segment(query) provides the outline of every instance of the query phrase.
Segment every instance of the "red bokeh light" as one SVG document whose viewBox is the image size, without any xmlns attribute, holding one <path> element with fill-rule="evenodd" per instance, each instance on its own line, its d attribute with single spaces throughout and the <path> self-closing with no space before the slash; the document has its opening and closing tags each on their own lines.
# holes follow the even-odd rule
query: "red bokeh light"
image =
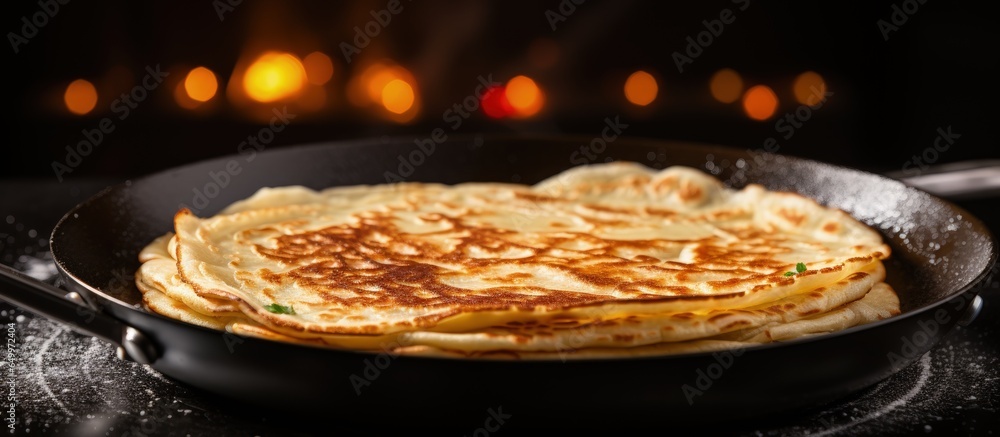
<svg viewBox="0 0 1000 437">
<path fill-rule="evenodd" d="M 483 94 L 482 101 L 482 109 L 487 116 L 498 119 L 510 116 L 515 112 L 514 109 L 507 99 L 504 86 L 492 86 Z"/>
</svg>

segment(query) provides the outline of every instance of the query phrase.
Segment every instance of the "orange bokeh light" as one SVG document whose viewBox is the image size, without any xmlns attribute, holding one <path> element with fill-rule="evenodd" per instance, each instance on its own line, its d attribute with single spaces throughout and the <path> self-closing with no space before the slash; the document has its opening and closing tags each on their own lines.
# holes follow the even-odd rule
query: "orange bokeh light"
<svg viewBox="0 0 1000 437">
<path fill-rule="evenodd" d="M 214 73 L 206 67 L 198 67 L 191 70 L 186 77 L 184 81 L 184 88 L 188 96 L 192 99 L 198 102 L 206 102 L 216 95 L 218 88 L 218 82 Z"/>
<path fill-rule="evenodd" d="M 738 101 L 743 91 L 743 81 L 740 75 L 734 70 L 728 68 L 724 68 L 716 72 L 712 77 L 709 85 L 712 96 L 717 100 L 723 103 L 732 103 Z"/>
<path fill-rule="evenodd" d="M 628 101 L 636 105 L 643 106 L 649 105 L 656 99 L 658 92 L 658 85 L 656 80 L 650 73 L 641 70 L 635 72 L 629 76 L 624 85 L 624 92 Z"/>
<path fill-rule="evenodd" d="M 303 63 L 306 73 L 309 82 L 314 85 L 322 85 L 326 83 L 332 78 L 334 70 L 333 64 L 331 58 L 322 52 L 317 51 L 309 54 L 303 59 Z"/>
<path fill-rule="evenodd" d="M 403 74 L 401 67 L 385 67 L 375 69 L 371 73 L 366 86 L 368 99 L 375 102 L 380 102 L 383 90 L 389 83 L 401 78 Z"/>
<path fill-rule="evenodd" d="M 808 105 L 814 105 L 820 102 L 825 96 L 826 89 L 826 84 L 822 76 L 815 72 L 811 71 L 806 71 L 798 76 L 794 82 L 793 86 L 793 90 L 796 100 L 800 103 Z"/>
<path fill-rule="evenodd" d="M 348 84 L 347 95 L 352 104 L 362 107 L 376 106 L 385 110 L 382 114 L 394 121 L 401 122 L 406 122 L 413 119 L 419 111 L 420 103 L 419 92 L 415 78 L 409 70 L 390 61 L 373 63 L 364 69 L 350 80 Z"/>
<path fill-rule="evenodd" d="M 404 114 L 413 106 L 415 99 L 414 91 L 411 85 L 402 79 L 393 79 L 382 88 L 381 93 L 381 101 L 383 106 L 389 111 L 396 114 Z"/>
<path fill-rule="evenodd" d="M 534 80 L 526 76 L 521 75 L 513 78 L 508 81 L 504 91 L 507 100 L 516 115 L 520 117 L 529 117 L 536 114 L 542 109 L 544 102 L 544 95 Z"/>
<path fill-rule="evenodd" d="M 300 60 L 292 54 L 276 52 L 267 52 L 256 59 L 247 69 L 243 78 L 244 89 L 249 97 L 260 102 L 270 102 L 293 97 L 299 93 L 306 80 L 305 70 Z"/>
<path fill-rule="evenodd" d="M 747 90 L 743 97 L 743 107 L 748 117 L 755 120 L 766 120 L 772 117 L 776 112 L 778 105 L 778 98 L 772 89 L 765 85 L 757 85 Z"/>
<path fill-rule="evenodd" d="M 98 96 L 96 89 L 92 83 L 83 79 L 77 79 L 69 84 L 64 94 L 64 101 L 68 110 L 73 113 L 79 115 L 83 115 L 88 113 L 93 110 L 96 105 Z"/>
</svg>

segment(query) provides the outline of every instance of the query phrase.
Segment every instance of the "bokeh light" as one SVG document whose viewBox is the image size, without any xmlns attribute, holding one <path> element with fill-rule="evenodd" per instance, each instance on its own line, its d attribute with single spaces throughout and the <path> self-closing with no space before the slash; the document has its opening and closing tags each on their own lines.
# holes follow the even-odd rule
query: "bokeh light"
<svg viewBox="0 0 1000 437">
<path fill-rule="evenodd" d="M 381 101 L 383 106 L 389 111 L 396 114 L 404 114 L 412 107 L 415 99 L 414 91 L 411 85 L 402 79 L 393 79 L 382 88 L 381 93 Z"/>
<path fill-rule="evenodd" d="M 300 60 L 292 54 L 275 52 L 269 52 L 262 55 L 251 64 L 245 73 L 243 83 L 244 89 L 249 97 L 260 102 L 269 102 L 296 96 L 302 88 L 306 79 L 305 70 Z"/>
<path fill-rule="evenodd" d="M 743 97 L 743 108 L 749 118 L 756 120 L 766 120 L 772 117 L 776 112 L 778 105 L 778 98 L 772 89 L 765 85 L 757 85 L 747 90 Z"/>
<path fill-rule="evenodd" d="M 206 67 L 198 67 L 191 70 L 187 75 L 184 81 L 184 88 L 188 96 L 195 101 L 200 102 L 205 102 L 211 99 L 216 95 L 218 88 L 218 82 L 214 73 Z"/>
<path fill-rule="evenodd" d="M 83 79 L 77 79 L 68 85 L 64 94 L 64 99 L 67 109 L 71 112 L 78 115 L 83 115 L 88 113 L 93 110 L 96 105 L 98 96 L 96 89 L 92 83 Z"/>
<path fill-rule="evenodd" d="M 316 85 L 324 85 L 332 78 L 334 71 L 333 64 L 331 58 L 322 52 L 317 51 L 309 54 L 303 59 L 303 63 L 309 83 Z"/>
<path fill-rule="evenodd" d="M 368 97 L 371 101 L 377 102 L 381 102 L 381 98 L 383 91 L 389 83 L 402 78 L 408 73 L 404 74 L 402 67 L 394 66 L 387 66 L 375 65 L 370 71 L 366 89 Z"/>
<path fill-rule="evenodd" d="M 624 86 L 624 92 L 628 101 L 636 105 L 643 106 L 649 105 L 656 99 L 658 92 L 658 85 L 656 80 L 650 73 L 641 70 L 635 72 L 628 77 Z"/>
<path fill-rule="evenodd" d="M 486 115 L 492 118 L 503 118 L 513 114 L 514 110 L 510 103 L 507 99 L 505 90 L 503 86 L 492 86 L 484 92 L 481 103 L 483 111 Z"/>
<path fill-rule="evenodd" d="M 793 86 L 793 91 L 796 99 L 799 103 L 809 105 L 814 105 L 820 102 L 824 97 L 826 90 L 826 84 L 822 76 L 815 72 L 811 71 L 806 71 L 798 76 L 795 80 Z"/>
<path fill-rule="evenodd" d="M 709 87 L 713 98 L 723 103 L 732 103 L 737 101 L 742 94 L 744 85 L 741 77 L 734 69 L 725 68 L 716 72 L 711 78 Z"/>
<path fill-rule="evenodd" d="M 526 76 L 520 75 L 509 80 L 506 85 L 504 92 L 507 101 L 513 110 L 514 114 L 520 117 L 529 117 L 536 114 L 542 109 L 544 102 L 544 95 L 534 80 Z"/>
<path fill-rule="evenodd" d="M 383 60 L 369 65 L 360 69 L 358 73 L 352 76 L 347 85 L 347 98 L 353 104 L 360 107 L 376 107 L 382 109 L 379 114 L 395 122 L 407 122 L 415 118 L 420 110 L 420 95 L 415 76 L 407 69 L 394 63 L 390 60 Z"/>
</svg>

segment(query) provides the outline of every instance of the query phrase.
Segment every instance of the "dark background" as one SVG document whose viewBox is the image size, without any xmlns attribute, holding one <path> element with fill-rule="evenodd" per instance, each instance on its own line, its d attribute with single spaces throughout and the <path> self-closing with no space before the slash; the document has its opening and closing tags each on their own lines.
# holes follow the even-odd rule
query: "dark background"
<svg viewBox="0 0 1000 437">
<path fill-rule="evenodd" d="M 504 133 L 572 134 L 587 138 L 599 135 L 608 116 L 629 124 L 624 136 L 698 141 L 749 149 L 760 149 L 767 138 L 778 138 L 780 152 L 880 172 L 895 171 L 932 148 L 940 127 L 962 135 L 947 151 L 932 154 L 936 165 L 974 159 L 1000 159 L 995 129 L 998 67 L 996 16 L 981 3 L 940 1 L 768 2 L 753 0 L 681 74 L 672 57 L 726 8 L 736 10 L 745 3 L 726 0 L 694 2 L 585 1 L 552 29 L 545 11 L 566 11 L 572 0 L 473 2 L 402 0 L 403 9 L 349 65 L 339 50 L 388 0 L 344 2 L 243 1 L 229 10 L 224 0 L 188 2 L 104 2 L 4 1 L 0 29 L 5 30 L 3 103 L 8 104 L 0 151 L 0 262 L 55 280 L 46 234 L 62 212 L 109 184 L 198 160 L 237 153 L 238 145 L 263 127 L 260 113 L 286 106 L 299 116 L 266 147 L 274 148 L 310 142 L 390 136 L 428 137 L 435 128 L 445 128 L 449 134 Z M 168 430 L 221 435 L 289 430 L 285 417 L 235 417 L 203 394 L 111 357 L 110 346 L 62 331 L 58 326 L 0 303 L 0 317 L 19 322 L 25 360 L 45 364 L 52 388 L 78 416 L 65 418 L 34 378 L 24 380 L 20 418 L 34 420 L 32 432 L 86 435 L 133 432 L 164 405 L 170 407 Z M 936 435 L 992 434 L 995 427 L 996 381 L 997 281 L 985 284 L 986 309 L 969 329 L 961 328 L 931 353 L 933 377 L 919 397 L 884 416 L 878 411 L 910 390 L 921 369 L 913 365 L 875 389 L 815 412 L 744 430 L 749 435 L 797 435 L 874 416 L 875 420 L 842 430 L 846 434 L 871 435 L 929 433 Z M 308 111 L 295 101 L 259 104 L 229 98 L 225 90 L 235 66 L 270 49 L 300 55 L 320 50 L 334 59 L 333 79 L 319 89 L 327 104 Z M 546 93 L 545 109 L 531 118 L 496 120 L 478 110 L 454 132 L 441 115 L 474 91 L 480 75 L 502 82 L 520 73 L 532 77 Z M 347 85 L 366 63 L 389 58 L 412 72 L 419 95 L 420 114 L 407 123 L 391 121 L 376 109 L 353 105 L 345 96 Z M 747 86 L 764 84 L 775 90 L 780 104 L 774 117 L 764 121 L 749 120 L 738 103 L 724 104 L 711 99 L 707 81 L 721 67 L 738 70 Z M 800 107 L 791 90 L 793 79 L 806 70 L 820 73 L 833 96 L 787 139 L 775 128 L 778 119 Z M 219 94 L 195 111 L 178 107 L 173 90 L 189 69 L 201 65 L 212 69 L 221 81 Z M 51 167 L 105 117 L 115 118 L 115 128 L 61 183 Z M 111 109 L 113 99 L 140 83 L 147 65 L 170 71 L 169 79 L 121 121 Z M 627 102 L 621 90 L 626 77 L 641 68 L 659 79 L 659 97 L 643 109 Z M 81 77 L 96 84 L 99 98 L 94 110 L 83 116 L 71 114 L 61 100 L 68 83 Z M 23 33 L 23 21 L 55 3 L 59 9 L 15 54 L 10 35 Z M 994 196 L 960 203 L 1000 232 L 1000 210 Z M 918 9 L 885 38 L 877 22 L 893 23 L 894 6 Z M 548 64 L 538 62 L 538 44 L 554 47 Z M 605 156 L 615 157 L 612 142 Z M 118 384 L 122 374 L 132 383 Z"/>
<path fill-rule="evenodd" d="M 155 90 L 65 179 L 99 176 L 119 180 L 215 156 L 235 153 L 238 144 L 263 126 L 254 121 L 253 111 L 276 104 L 251 105 L 228 100 L 223 90 L 236 62 L 266 50 L 284 50 L 300 56 L 317 49 L 328 54 L 334 61 L 334 78 L 323 87 L 328 102 L 321 110 L 305 111 L 267 147 L 318 141 L 390 135 L 428 136 L 434 128 L 447 126 L 442 112 L 471 93 L 479 75 L 491 75 L 500 82 L 521 73 L 532 77 L 546 93 L 546 105 L 540 114 L 524 120 L 494 120 L 477 111 L 457 133 L 508 132 L 599 134 L 605 117 L 619 115 L 629 126 L 626 136 L 693 140 L 756 149 L 769 137 L 778 135 L 780 152 L 879 171 L 900 170 L 904 163 L 933 145 L 938 126 L 962 135 L 950 149 L 939 154 L 938 163 L 1000 157 L 994 123 L 998 98 L 997 28 L 994 17 L 974 2 L 750 2 L 748 7 L 727 0 L 690 3 L 586 0 L 552 30 L 545 11 L 559 11 L 559 1 L 471 2 L 402 0 L 403 9 L 348 66 L 338 45 L 354 38 L 354 26 L 363 26 L 386 2 L 291 2 L 245 1 L 218 17 L 219 2 L 68 2 L 15 54 L 7 34 L 5 103 L 10 105 L 0 175 L 4 178 L 56 178 L 50 163 L 65 160 L 67 146 L 84 139 L 80 130 L 96 128 L 101 117 L 112 116 L 111 100 L 140 81 L 148 64 L 172 72 L 167 85 Z M 384 58 L 391 59 L 413 72 L 421 102 L 421 113 L 409 123 L 396 123 L 346 101 L 344 88 L 360 64 Z M 710 99 L 707 83 L 712 74 L 725 66 L 740 72 L 746 85 L 765 84 L 776 90 L 780 104 L 774 119 L 751 121 L 737 104 L 723 104 Z M 798 107 L 790 88 L 795 76 L 810 69 L 822 75 L 833 96 L 787 141 L 775 131 L 775 120 Z M 199 111 L 178 108 L 172 86 L 197 64 L 213 69 L 222 83 L 219 94 Z M 723 8 L 734 9 L 736 19 L 680 74 L 671 56 L 705 28 L 701 21 L 716 19 Z M 626 102 L 621 88 L 627 75 L 642 68 L 659 77 L 660 95 L 650 107 L 639 108 Z M 97 84 L 99 99 L 94 111 L 82 116 L 69 114 L 61 99 L 67 83 L 81 77 Z M 4 31 L 21 34 L 24 18 L 43 10 L 36 1 L 5 3 Z M 877 21 L 892 23 L 893 5 L 919 6 L 885 41 Z M 551 66 L 532 62 L 531 45 L 541 40 L 558 48 Z"/>
</svg>

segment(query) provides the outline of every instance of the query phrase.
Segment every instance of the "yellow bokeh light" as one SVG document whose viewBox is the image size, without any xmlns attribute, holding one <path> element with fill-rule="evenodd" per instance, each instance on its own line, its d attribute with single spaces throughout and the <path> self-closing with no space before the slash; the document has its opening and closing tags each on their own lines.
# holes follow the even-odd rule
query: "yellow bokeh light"
<svg viewBox="0 0 1000 437">
<path fill-rule="evenodd" d="M 778 105 L 778 99 L 775 93 L 770 87 L 763 85 L 757 85 L 747 90 L 743 97 L 743 107 L 748 117 L 755 120 L 766 120 L 772 117 L 776 112 Z"/>
<path fill-rule="evenodd" d="M 509 80 L 505 88 L 505 96 L 518 117 L 529 117 L 539 112 L 542 108 L 544 101 L 544 95 L 536 83 L 528 77 L 521 75 Z"/>
<path fill-rule="evenodd" d="M 811 71 L 806 71 L 798 76 L 794 82 L 793 87 L 794 94 L 798 103 L 809 105 L 815 105 L 823 99 L 826 91 L 826 85 L 822 76 L 815 72 Z"/>
<path fill-rule="evenodd" d="M 740 75 L 734 70 L 726 68 L 718 71 L 713 75 L 710 81 L 710 91 L 713 97 L 717 100 L 724 103 L 732 103 L 738 101 L 743 91 L 743 81 Z"/>
<path fill-rule="evenodd" d="M 368 98 L 374 102 L 381 102 L 383 91 L 390 82 L 399 79 L 406 81 L 406 78 L 410 76 L 408 71 L 399 66 L 385 66 L 380 64 L 376 64 L 366 72 L 368 77 L 367 84 L 367 90 Z"/>
<path fill-rule="evenodd" d="M 656 79 L 650 73 L 641 70 L 635 72 L 629 76 L 624 85 L 624 92 L 628 101 L 636 105 L 643 106 L 649 105 L 656 99 L 658 92 L 658 87 Z"/>
<path fill-rule="evenodd" d="M 415 98 L 414 90 L 410 84 L 401 79 L 393 79 L 384 86 L 381 91 L 381 101 L 383 106 L 389 111 L 396 114 L 403 114 L 409 110 L 413 105 Z"/>
<path fill-rule="evenodd" d="M 209 100 L 214 97 L 218 89 L 218 82 L 214 73 L 206 67 L 197 67 L 189 72 L 184 81 L 184 87 L 187 94 L 191 99 L 200 102 L 204 102 Z"/>
<path fill-rule="evenodd" d="M 260 102 L 269 102 L 296 96 L 302 88 L 306 79 L 305 70 L 300 60 L 293 55 L 286 53 L 269 52 L 262 55 L 251 64 L 244 75 L 243 81 L 244 89 L 249 97 Z"/>
<path fill-rule="evenodd" d="M 314 85 L 322 85 L 326 83 L 332 78 L 334 70 L 331 58 L 324 53 L 316 51 L 309 54 L 303 59 L 303 63 L 306 73 L 309 82 Z"/>
<path fill-rule="evenodd" d="M 96 105 L 98 96 L 96 89 L 92 83 L 83 79 L 77 79 L 69 84 L 64 94 L 64 101 L 69 111 L 78 115 L 83 115 L 89 113 Z"/>
</svg>

